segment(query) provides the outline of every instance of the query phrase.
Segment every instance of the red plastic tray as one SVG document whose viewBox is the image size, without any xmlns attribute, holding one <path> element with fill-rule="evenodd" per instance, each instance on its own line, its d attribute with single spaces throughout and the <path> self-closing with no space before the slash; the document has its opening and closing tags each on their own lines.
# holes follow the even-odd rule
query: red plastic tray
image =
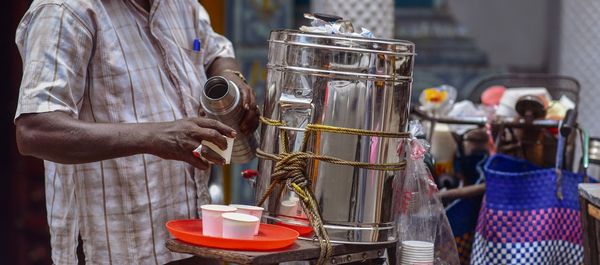
<svg viewBox="0 0 600 265">
<path fill-rule="evenodd" d="M 199 219 L 193 219 L 191 220 L 173 220 L 166 223 L 166 227 L 173 237 L 187 243 L 208 247 L 235 250 L 262 251 L 275 250 L 285 248 L 291 246 L 297 239 L 299 235 L 297 231 L 284 227 L 276 225 L 265 224 L 261 224 L 259 230 L 259 234 L 252 239 L 234 239 L 204 236 L 202 233 L 202 221 Z"/>
<path fill-rule="evenodd" d="M 275 224 L 279 226 L 281 226 L 292 229 L 298 232 L 300 234 L 298 235 L 305 236 L 309 235 L 314 232 L 313 231 L 312 227 L 307 226 L 303 226 L 297 225 L 281 222 L 276 222 Z"/>
</svg>

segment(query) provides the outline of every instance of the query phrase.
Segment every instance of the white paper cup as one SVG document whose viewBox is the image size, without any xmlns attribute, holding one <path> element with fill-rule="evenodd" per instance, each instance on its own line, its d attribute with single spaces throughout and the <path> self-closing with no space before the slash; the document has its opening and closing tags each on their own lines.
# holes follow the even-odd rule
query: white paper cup
<svg viewBox="0 0 600 265">
<path fill-rule="evenodd" d="M 222 214 L 223 222 L 222 228 L 223 232 L 223 238 L 242 239 L 252 239 L 254 236 L 254 232 L 255 226 L 259 223 L 260 219 L 252 215 L 239 213 L 226 213 Z"/>
<path fill-rule="evenodd" d="M 299 202 L 295 200 L 284 200 L 280 202 L 279 214 L 291 217 L 297 217 L 298 215 Z"/>
<path fill-rule="evenodd" d="M 228 205 L 237 208 L 236 212 L 238 213 L 247 214 L 257 217 L 259 220 L 258 224 L 257 222 L 254 232 L 255 231 L 254 235 L 258 235 L 260 225 L 260 221 L 262 218 L 262 216 L 264 209 L 263 207 L 247 205 L 233 204 Z"/>
<path fill-rule="evenodd" d="M 208 204 L 208 205 L 201 205 L 202 215 L 202 230 L 204 236 L 218 237 L 222 237 L 222 231 L 223 223 L 222 214 L 225 213 L 235 212 L 237 208 L 229 206 L 221 205 Z"/>
</svg>

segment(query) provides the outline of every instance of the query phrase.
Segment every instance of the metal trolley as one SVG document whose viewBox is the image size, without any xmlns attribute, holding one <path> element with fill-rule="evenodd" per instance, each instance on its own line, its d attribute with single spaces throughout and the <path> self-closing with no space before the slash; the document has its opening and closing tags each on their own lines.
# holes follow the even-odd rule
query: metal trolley
<svg viewBox="0 0 600 265">
<path fill-rule="evenodd" d="M 457 244 L 461 264 L 469 264 L 472 244 L 479 210 L 486 187 L 478 165 L 493 151 L 523 158 L 543 167 L 554 167 L 558 158 L 562 169 L 574 171 L 574 154 L 577 135 L 574 131 L 578 129 L 576 124 L 578 108 L 580 86 L 578 81 L 571 77 L 545 74 L 507 74 L 491 76 L 480 81 L 467 98 L 474 103 L 480 103 L 481 94 L 489 87 L 501 85 L 507 88 L 526 87 L 545 87 L 553 99 L 558 99 L 562 96 L 566 96 L 575 103 L 575 108 L 568 111 L 563 120 L 555 120 L 545 119 L 545 111 L 543 105 L 527 102 L 517 111 L 521 116 L 516 118 L 488 117 L 451 118 L 430 115 L 417 107 L 412 108 L 412 117 L 430 122 L 430 139 L 436 124 L 476 125 L 477 129 L 472 130 L 462 135 L 453 135 L 457 145 L 454 164 L 458 170 L 453 172 L 454 188 L 442 190 L 439 195 L 448 206 L 447 212 Z M 435 176 L 439 184 L 443 184 L 441 180 L 450 178 L 446 176 Z M 463 185 L 456 187 L 457 175 L 461 176 Z M 478 155 L 471 155 L 467 150 L 477 149 Z"/>
<path fill-rule="evenodd" d="M 538 106 L 525 105 L 520 117 L 516 118 L 494 117 L 490 119 L 483 117 L 455 118 L 429 115 L 418 107 L 413 106 L 411 114 L 418 119 L 431 122 L 430 133 L 437 123 L 464 125 L 477 125 L 482 131 L 488 125 L 495 140 L 495 147 L 498 152 L 511 154 L 537 163 L 543 166 L 555 166 L 558 140 L 553 134 L 557 131 L 567 139 L 563 154 L 563 168 L 573 170 L 574 164 L 575 134 L 571 133 L 576 127 L 576 123 L 578 108 L 580 85 L 578 81 L 572 77 L 542 74 L 508 74 L 491 76 L 482 80 L 476 85 L 467 99 L 475 103 L 480 103 L 481 94 L 489 87 L 499 85 L 509 88 L 518 87 L 545 87 L 554 100 L 562 96 L 566 96 L 574 102 L 576 107 L 568 112 L 563 121 L 540 118 Z M 457 145 L 461 146 L 466 139 L 456 135 Z M 504 139 L 506 132 L 514 135 L 517 139 L 508 140 Z M 479 138 L 479 141 L 488 140 Z"/>
</svg>

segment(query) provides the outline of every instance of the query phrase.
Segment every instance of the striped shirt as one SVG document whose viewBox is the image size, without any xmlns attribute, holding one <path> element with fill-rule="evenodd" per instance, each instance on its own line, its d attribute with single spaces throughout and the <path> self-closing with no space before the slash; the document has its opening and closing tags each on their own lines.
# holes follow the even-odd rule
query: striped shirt
<svg viewBox="0 0 600 265">
<path fill-rule="evenodd" d="M 81 121 L 101 123 L 134 123 L 171 121 L 198 115 L 200 90 L 206 80 L 205 70 L 216 57 L 234 57 L 233 48 L 228 40 L 212 31 L 206 11 L 194 0 L 154 0 L 149 13 L 131 0 L 38 0 L 33 3 L 18 26 L 16 41 L 23 60 L 24 70 L 15 120 L 22 114 L 62 111 Z M 150 155 L 135 155 L 127 157 L 77 165 L 66 165 L 45 161 L 47 213 L 51 239 L 53 263 L 58 264 L 77 264 L 76 251 L 78 235 L 82 236 L 86 263 L 91 264 L 162 264 L 187 257 L 169 252 L 165 247 L 165 242 L 169 237 L 164 225 L 168 220 L 199 217 L 198 206 L 208 202 L 207 174 L 183 162 L 166 160 Z M 194 51 L 194 38 L 201 41 L 201 51 Z"/>
</svg>

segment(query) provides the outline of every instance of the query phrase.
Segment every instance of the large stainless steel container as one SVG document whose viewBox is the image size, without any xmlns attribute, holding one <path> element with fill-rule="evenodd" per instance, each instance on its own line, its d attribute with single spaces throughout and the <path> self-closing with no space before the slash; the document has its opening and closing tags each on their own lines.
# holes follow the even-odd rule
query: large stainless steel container
<svg viewBox="0 0 600 265">
<path fill-rule="evenodd" d="M 267 86 L 263 115 L 268 118 L 285 121 L 290 151 L 299 151 L 304 134 L 303 129 L 307 124 L 320 124 L 377 131 L 398 132 L 405 131 L 407 126 L 411 88 L 414 51 L 414 44 L 405 41 L 361 38 L 309 33 L 290 30 L 281 30 L 270 33 Z M 307 170 L 328 233 L 333 242 L 354 243 L 382 243 L 396 240 L 392 198 L 392 181 L 397 172 L 369 170 L 320 162 L 311 162 Z M 354 161 L 374 163 L 390 163 L 399 161 L 396 150 L 399 139 L 348 135 L 329 133 L 319 133 L 311 140 L 307 151 Z M 270 218 L 276 221 L 297 225 L 307 225 L 306 217 L 302 212 L 295 195 L 287 191 L 280 192 L 275 190 L 265 204 Z M 263 125 L 261 132 L 261 149 L 270 153 L 278 154 L 278 128 Z M 259 175 L 256 185 L 258 199 L 270 184 L 273 161 L 261 159 L 259 163 Z"/>
</svg>

